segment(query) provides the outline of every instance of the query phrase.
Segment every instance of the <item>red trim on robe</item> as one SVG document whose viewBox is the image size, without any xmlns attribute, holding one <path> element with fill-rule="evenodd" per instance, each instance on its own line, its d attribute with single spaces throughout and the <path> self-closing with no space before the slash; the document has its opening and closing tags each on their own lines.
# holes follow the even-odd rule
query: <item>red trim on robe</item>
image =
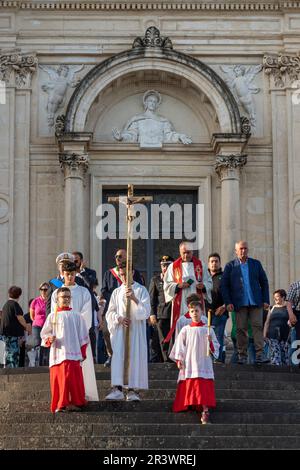
<svg viewBox="0 0 300 470">
<path fill-rule="evenodd" d="M 201 327 L 206 325 L 201 321 L 199 322 L 191 322 L 189 326 L 192 327 Z"/>
<path fill-rule="evenodd" d="M 53 413 L 56 409 L 60 409 L 70 405 L 80 406 L 84 406 L 88 403 L 85 399 L 85 391 L 83 379 L 82 369 L 79 361 L 65 360 L 61 364 L 50 367 L 50 377 L 51 399 L 51 404 L 50 408 Z"/>
<path fill-rule="evenodd" d="M 182 290 L 181 288 L 175 296 L 173 302 L 172 323 L 171 328 L 167 336 L 164 340 L 164 343 L 169 343 L 172 337 L 176 327 L 176 324 L 180 316 L 180 310 L 182 298 Z M 182 262 L 183 262 L 181 257 L 173 262 L 173 278 L 177 284 L 182 283 Z M 203 278 L 203 269 L 202 262 L 198 259 L 196 257 L 192 257 L 192 261 L 194 265 L 194 270 L 195 274 L 196 282 L 202 282 Z M 202 291 L 199 292 L 202 309 L 204 312 L 204 302 L 203 295 Z"/>
<path fill-rule="evenodd" d="M 73 309 L 70 307 L 58 307 L 57 310 L 57 312 L 64 311 L 69 311 Z"/>
<path fill-rule="evenodd" d="M 83 360 L 87 359 L 86 358 L 86 352 L 88 344 L 84 344 L 81 348 L 81 352 Z"/>
<path fill-rule="evenodd" d="M 173 412 L 187 411 L 191 407 L 195 408 L 197 411 L 202 409 L 202 406 L 206 406 L 211 408 L 216 407 L 215 388 L 213 379 L 196 378 L 191 378 L 179 382 L 177 386 L 176 396 L 173 405 Z"/>
<path fill-rule="evenodd" d="M 110 270 L 111 274 L 115 277 L 120 285 L 122 285 L 122 281 L 121 278 L 120 278 L 115 270 L 117 268 L 113 268 L 111 269 Z"/>
<path fill-rule="evenodd" d="M 48 338 L 43 342 L 45 343 L 45 347 L 48 347 L 46 348 L 51 347 L 50 339 Z"/>
</svg>

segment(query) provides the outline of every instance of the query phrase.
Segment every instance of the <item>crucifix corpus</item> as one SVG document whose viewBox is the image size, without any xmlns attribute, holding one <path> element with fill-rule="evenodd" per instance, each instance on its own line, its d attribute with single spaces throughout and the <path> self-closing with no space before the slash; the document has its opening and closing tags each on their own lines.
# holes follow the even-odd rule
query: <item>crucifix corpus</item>
<svg viewBox="0 0 300 470">
<path fill-rule="evenodd" d="M 116 203 L 121 203 L 126 204 L 127 210 L 127 246 L 126 269 L 126 287 L 131 289 L 133 281 L 132 270 L 133 246 L 133 240 L 132 236 L 133 232 L 133 223 L 136 218 L 136 213 L 134 208 L 134 204 L 150 202 L 154 199 L 150 196 L 133 196 L 134 189 L 132 184 L 128 184 L 128 190 L 127 197 L 109 197 L 107 202 Z M 130 327 L 125 328 L 125 340 L 124 363 L 124 386 L 129 384 L 130 349 Z M 131 302 L 130 298 L 126 297 L 126 318 L 130 320 Z"/>
</svg>

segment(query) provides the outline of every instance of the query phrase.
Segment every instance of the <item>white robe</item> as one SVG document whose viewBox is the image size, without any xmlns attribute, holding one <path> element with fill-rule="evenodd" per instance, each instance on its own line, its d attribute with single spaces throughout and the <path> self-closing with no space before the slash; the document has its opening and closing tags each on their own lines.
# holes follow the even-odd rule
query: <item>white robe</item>
<svg viewBox="0 0 300 470">
<path fill-rule="evenodd" d="M 194 266 L 193 262 L 182 262 L 182 282 L 186 282 L 189 278 L 194 280 L 190 287 L 182 290 L 182 297 L 180 309 L 180 316 L 184 315 L 188 310 L 186 299 L 192 294 L 196 293 L 196 285 L 197 283 L 195 275 Z M 173 274 L 173 263 L 171 263 L 168 268 L 164 278 L 164 286 L 165 300 L 166 302 L 173 301 L 176 294 L 175 291 L 177 283 L 174 279 Z M 202 262 L 203 273 L 203 277 L 202 281 L 206 289 L 206 293 L 204 295 L 209 303 L 212 303 L 211 292 L 213 286 L 213 282 L 208 270 L 206 264 Z"/>
<path fill-rule="evenodd" d="M 57 337 L 50 350 L 49 367 L 60 364 L 65 360 L 82 361 L 83 357 L 81 351 L 82 346 L 89 343 L 89 337 L 87 328 L 83 318 L 80 314 L 71 310 L 65 310 L 57 313 L 57 316 L 52 312 L 49 314 L 41 331 L 42 346 L 45 346 L 45 341 L 52 335 Z"/>
<path fill-rule="evenodd" d="M 178 320 L 176 324 L 175 335 L 175 340 L 183 327 L 188 325 L 192 322 L 192 318 L 188 318 L 184 315 L 178 319 Z M 208 322 L 207 317 L 203 315 L 201 317 L 201 322 L 205 324 L 209 323 Z"/>
<path fill-rule="evenodd" d="M 124 385 L 124 358 L 125 328 L 117 320 L 121 317 L 125 317 L 126 313 L 126 303 L 125 290 L 126 288 L 124 284 L 113 291 L 110 301 L 106 316 L 113 351 L 111 367 L 111 382 L 112 386 L 126 386 L 137 389 L 148 389 L 148 358 L 146 328 L 146 321 L 150 314 L 151 309 L 150 302 L 150 298 L 146 288 L 138 283 L 134 282 L 132 286 L 133 291 L 139 302 L 138 306 L 134 301 L 131 301 L 130 349 L 129 383 Z"/>
<path fill-rule="evenodd" d="M 91 295 L 88 289 L 77 284 L 74 286 L 68 286 L 71 292 L 71 308 L 75 311 L 80 313 L 86 324 L 88 332 L 92 324 L 92 308 Z M 83 364 L 82 368 L 83 374 L 86 398 L 87 401 L 99 401 L 93 358 L 91 347 L 90 343 L 87 348 L 87 357 Z M 51 311 L 54 311 L 57 297 L 57 290 L 55 290 L 52 295 L 51 300 Z"/>
<path fill-rule="evenodd" d="M 169 357 L 174 361 L 180 360 L 184 363 L 184 367 L 179 371 L 178 382 L 190 378 L 197 378 L 214 379 L 213 366 L 211 356 L 207 356 L 207 344 L 208 326 L 200 326 L 198 327 L 187 325 L 180 332 L 175 342 Z M 210 327 L 210 335 L 211 335 L 214 348 L 213 356 L 218 359 L 219 351 L 219 345 L 214 332 Z"/>
</svg>

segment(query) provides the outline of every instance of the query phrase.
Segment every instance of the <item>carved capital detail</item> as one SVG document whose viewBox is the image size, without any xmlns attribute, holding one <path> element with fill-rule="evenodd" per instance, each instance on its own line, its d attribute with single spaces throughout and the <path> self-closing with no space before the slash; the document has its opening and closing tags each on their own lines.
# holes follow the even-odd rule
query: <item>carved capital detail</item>
<svg viewBox="0 0 300 470">
<path fill-rule="evenodd" d="M 149 48 L 158 47 L 164 49 L 173 49 L 172 43 L 169 37 L 165 37 L 160 35 L 159 29 L 153 26 L 147 28 L 144 37 L 137 37 L 134 41 L 132 47 L 133 49 L 138 48 Z"/>
<path fill-rule="evenodd" d="M 231 154 L 233 155 L 217 155 L 216 157 L 215 170 L 221 181 L 225 179 L 238 179 L 242 168 L 247 162 L 247 155 L 237 155 Z"/>
<path fill-rule="evenodd" d="M 293 83 L 300 79 L 300 55 L 289 55 L 281 53 L 277 55 L 265 55 L 263 58 L 263 66 L 266 74 L 270 76 L 274 82 L 274 86 L 278 88 L 282 88 L 293 85 Z"/>
<path fill-rule="evenodd" d="M 85 176 L 88 169 L 89 163 L 89 158 L 88 154 L 64 153 L 59 153 L 59 160 L 61 168 L 64 174 L 65 179 L 68 178 L 77 178 L 84 179 Z"/>
<path fill-rule="evenodd" d="M 32 74 L 36 71 L 38 62 L 37 57 L 33 54 L 24 54 L 19 52 L 1 53 L 0 51 L 0 81 L 3 81 L 7 84 L 15 85 L 18 88 L 29 88 L 31 85 Z"/>
</svg>

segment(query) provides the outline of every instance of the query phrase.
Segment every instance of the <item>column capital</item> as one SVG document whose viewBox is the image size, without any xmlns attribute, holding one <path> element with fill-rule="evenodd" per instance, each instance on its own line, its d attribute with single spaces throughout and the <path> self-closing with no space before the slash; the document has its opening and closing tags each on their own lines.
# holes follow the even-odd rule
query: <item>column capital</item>
<svg viewBox="0 0 300 470">
<path fill-rule="evenodd" d="M 65 179 L 69 178 L 73 178 L 80 179 L 84 180 L 84 178 L 88 169 L 89 163 L 89 157 L 87 153 L 82 153 L 66 152 L 59 154 L 59 160 L 61 168 L 64 174 Z"/>
<path fill-rule="evenodd" d="M 234 179 L 239 180 L 240 172 L 242 168 L 247 162 L 247 155 L 239 154 L 232 154 L 230 155 L 216 155 L 215 170 L 221 182 L 222 180 L 229 179 Z"/>
<path fill-rule="evenodd" d="M 300 58 L 299 54 L 292 54 L 281 53 L 277 54 L 265 54 L 263 58 L 263 65 L 266 75 L 270 76 L 271 82 L 271 86 L 279 89 L 283 89 L 300 85 L 294 83 L 300 80 Z"/>
<path fill-rule="evenodd" d="M 33 73 L 36 72 L 38 60 L 34 53 L 28 54 L 21 53 L 21 52 L 17 50 L 15 51 L 10 51 L 8 52 L 0 51 L 0 81 L 4 81 L 7 85 L 16 86 L 16 88 L 21 89 L 30 88 Z"/>
</svg>

